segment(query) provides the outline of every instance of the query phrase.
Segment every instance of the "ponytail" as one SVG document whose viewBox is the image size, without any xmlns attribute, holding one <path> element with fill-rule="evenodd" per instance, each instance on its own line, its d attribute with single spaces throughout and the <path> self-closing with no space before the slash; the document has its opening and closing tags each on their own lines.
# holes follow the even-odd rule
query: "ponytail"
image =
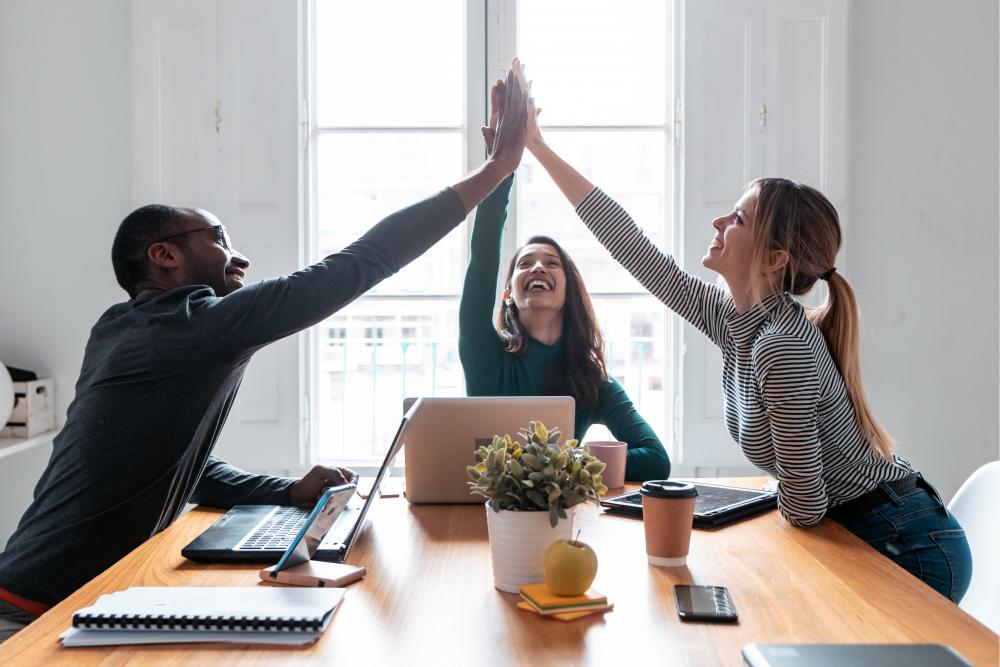
<svg viewBox="0 0 1000 667">
<path fill-rule="evenodd" d="M 863 388 L 859 359 L 859 311 L 854 293 L 848 282 L 832 268 L 841 244 L 839 217 L 832 203 L 820 192 L 806 185 L 781 178 L 761 178 L 751 183 L 748 188 L 755 190 L 754 248 L 751 269 L 758 274 L 766 274 L 768 259 L 775 250 L 784 250 L 788 256 L 788 262 L 772 277 L 771 289 L 799 296 L 808 293 L 819 280 L 826 280 L 828 288 L 827 301 L 822 307 L 807 310 L 808 317 L 822 332 L 834 362 L 842 377 L 855 414 L 856 422 L 870 446 L 886 459 L 891 459 L 894 441 L 874 418 Z"/>
<path fill-rule="evenodd" d="M 876 420 L 869 405 L 864 389 L 860 371 L 859 352 L 859 311 L 854 293 L 850 285 L 839 273 L 833 272 L 827 281 L 828 295 L 826 304 L 808 311 L 809 318 L 822 332 L 832 357 L 842 377 L 859 426 L 867 441 L 887 460 L 891 459 L 894 441 Z"/>
</svg>

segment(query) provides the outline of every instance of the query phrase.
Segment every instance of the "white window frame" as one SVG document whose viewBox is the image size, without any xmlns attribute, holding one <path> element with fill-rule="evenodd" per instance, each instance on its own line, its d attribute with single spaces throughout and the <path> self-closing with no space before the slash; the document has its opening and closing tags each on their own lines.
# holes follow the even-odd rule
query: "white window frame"
<svg viewBox="0 0 1000 667">
<path fill-rule="evenodd" d="M 465 172 L 481 163 L 486 156 L 478 132 L 488 115 L 488 81 L 507 68 L 517 49 L 517 2 L 509 0 L 465 0 L 466 106 L 464 114 Z M 300 197 L 300 257 L 303 266 L 314 258 L 317 235 L 315 227 L 317 180 L 316 141 L 321 132 L 317 130 L 314 109 L 316 85 L 314 32 L 315 0 L 302 0 L 300 15 L 300 67 L 302 75 L 301 124 L 300 142 L 302 179 Z M 672 250 L 681 248 L 682 193 L 679 100 L 682 71 L 677 27 L 681 25 L 682 0 L 666 0 L 666 66 L 665 107 L 668 111 L 664 127 L 664 192 L 667 203 L 663 237 Z M 678 454 L 673 444 L 679 431 L 679 399 L 682 351 L 681 325 L 679 319 L 667 313 L 663 333 L 664 357 L 663 392 L 664 430 L 658 434 L 672 457 Z M 317 327 L 305 332 L 300 352 L 303 405 L 301 411 L 301 464 L 318 461 L 316 440 L 319 407 L 313 399 L 318 393 L 319 375 L 316 370 Z M 502 249 L 503 257 L 508 258 L 515 252 L 519 236 L 517 187 L 515 183 Z M 660 130 L 661 126 L 558 126 L 559 130 L 641 131 Z M 641 296 L 643 292 L 600 292 L 592 295 L 601 298 L 629 298 Z M 377 461 L 336 461 L 354 466 L 364 473 L 373 470 Z M 453 295 L 383 295 L 361 298 L 441 298 Z M 467 263 L 467 242 L 462 249 L 462 264 Z M 471 238 L 472 224 L 466 224 L 466 239 Z"/>
</svg>

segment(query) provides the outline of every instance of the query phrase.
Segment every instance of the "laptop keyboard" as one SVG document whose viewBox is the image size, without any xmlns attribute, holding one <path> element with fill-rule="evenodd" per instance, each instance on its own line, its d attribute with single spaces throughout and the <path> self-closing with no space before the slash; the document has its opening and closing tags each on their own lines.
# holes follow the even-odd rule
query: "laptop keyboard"
<svg viewBox="0 0 1000 667">
<path fill-rule="evenodd" d="M 241 551 L 254 551 L 275 550 L 284 551 L 291 543 L 302 527 L 311 511 L 294 507 L 280 506 L 270 513 L 236 548 Z"/>
</svg>

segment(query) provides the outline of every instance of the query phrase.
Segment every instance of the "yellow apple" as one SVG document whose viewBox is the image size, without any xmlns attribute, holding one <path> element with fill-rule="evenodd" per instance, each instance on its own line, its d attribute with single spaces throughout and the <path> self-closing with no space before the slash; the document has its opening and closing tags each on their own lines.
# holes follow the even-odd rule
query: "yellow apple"
<svg viewBox="0 0 1000 667">
<path fill-rule="evenodd" d="M 589 589 L 596 575 L 598 563 L 595 552 L 588 544 L 574 540 L 559 540 L 551 544 L 546 550 L 543 557 L 544 580 L 553 594 L 563 596 L 574 596 L 583 594 Z"/>
</svg>

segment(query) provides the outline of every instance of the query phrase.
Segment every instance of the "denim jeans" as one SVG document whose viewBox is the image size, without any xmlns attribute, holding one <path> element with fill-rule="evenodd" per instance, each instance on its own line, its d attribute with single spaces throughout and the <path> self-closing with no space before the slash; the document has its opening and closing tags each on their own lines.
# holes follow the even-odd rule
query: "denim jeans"
<svg viewBox="0 0 1000 667">
<path fill-rule="evenodd" d="M 837 519 L 841 525 L 918 578 L 957 604 L 962 599 L 970 583 L 973 565 L 970 549 L 964 531 L 955 518 L 945 508 L 937 491 L 921 477 L 916 488 L 900 495 L 884 484 L 879 486 L 889 498 L 887 502 L 857 516 Z"/>
<path fill-rule="evenodd" d="M 0 600 L 0 642 L 1 644 L 36 619 L 36 617 L 10 604 L 3 600 Z"/>
</svg>

